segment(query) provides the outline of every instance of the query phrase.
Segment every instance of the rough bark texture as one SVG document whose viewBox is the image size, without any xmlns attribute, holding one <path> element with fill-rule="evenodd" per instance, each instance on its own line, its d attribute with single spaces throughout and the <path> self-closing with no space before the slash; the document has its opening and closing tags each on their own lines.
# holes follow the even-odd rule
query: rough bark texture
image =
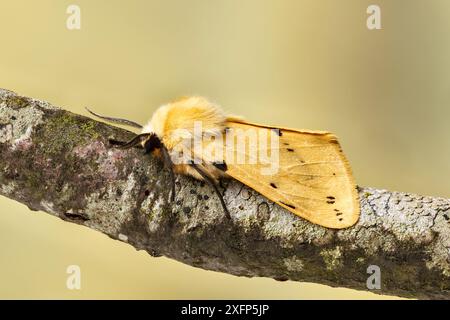
<svg viewBox="0 0 450 320">
<path fill-rule="evenodd" d="M 133 136 L 131 132 L 104 124 L 63 110 L 42 101 L 19 96 L 10 91 L 0 89 L 0 194 L 25 204 L 32 210 L 41 210 L 66 220 L 97 230 L 155 256 L 163 255 L 196 267 L 249 277 L 258 276 L 284 280 L 304 281 L 363 290 L 367 290 L 368 265 L 378 265 L 381 270 L 381 290 L 372 290 L 378 293 L 419 298 L 450 298 L 450 200 L 360 187 L 361 217 L 356 226 L 341 231 L 331 230 L 314 225 L 277 206 L 252 190 L 235 181 L 227 181 L 224 186 L 225 198 L 232 216 L 231 222 L 225 218 L 217 197 L 207 185 L 186 177 L 177 176 L 177 190 L 175 203 L 168 203 L 169 185 L 168 173 L 158 161 L 138 150 L 118 150 L 108 146 L 108 138 L 127 139 Z"/>
</svg>

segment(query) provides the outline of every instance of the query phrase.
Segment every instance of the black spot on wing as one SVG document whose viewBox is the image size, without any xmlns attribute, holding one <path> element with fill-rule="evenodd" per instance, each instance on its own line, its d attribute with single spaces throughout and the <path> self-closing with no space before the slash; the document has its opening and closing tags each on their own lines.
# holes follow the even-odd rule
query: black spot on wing
<svg viewBox="0 0 450 320">
<path fill-rule="evenodd" d="M 333 204 L 336 202 L 333 200 L 328 200 L 327 203 L 329 204 Z"/>
<path fill-rule="evenodd" d="M 273 188 L 277 188 L 276 184 L 272 183 L 270 183 L 270 186 Z"/>
<path fill-rule="evenodd" d="M 335 200 L 335 197 L 331 196 L 327 196 L 327 199 L 331 200 Z"/>
<path fill-rule="evenodd" d="M 290 204 L 288 204 L 284 202 L 280 201 L 280 203 L 284 205 L 293 209 L 296 209 L 296 207 Z"/>
<path fill-rule="evenodd" d="M 287 148 L 287 151 L 292 152 L 294 152 L 294 149 L 290 148 Z"/>
</svg>

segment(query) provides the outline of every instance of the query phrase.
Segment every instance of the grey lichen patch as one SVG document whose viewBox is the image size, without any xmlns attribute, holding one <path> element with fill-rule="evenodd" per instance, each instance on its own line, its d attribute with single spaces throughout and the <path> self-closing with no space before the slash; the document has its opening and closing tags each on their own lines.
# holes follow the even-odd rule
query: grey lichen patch
<svg viewBox="0 0 450 320">
<path fill-rule="evenodd" d="M 47 212 L 57 216 L 59 215 L 57 211 L 55 210 L 54 205 L 53 203 L 45 200 L 42 200 L 40 204 L 43 209 Z"/>
<path fill-rule="evenodd" d="M 224 195 L 224 199 L 228 206 L 233 220 L 238 221 L 239 225 L 245 230 L 250 230 L 257 221 L 257 215 L 258 197 L 253 193 L 251 189 L 236 181 L 230 181 L 230 182 Z M 242 204 L 242 199 L 245 199 L 245 205 Z M 213 198 L 217 197 L 213 194 Z"/>
<path fill-rule="evenodd" d="M 266 201 L 262 201 L 257 205 L 257 209 L 256 216 L 259 223 L 262 224 L 266 222 L 270 219 L 271 211 L 274 205 L 273 203 L 270 203 Z"/>
<path fill-rule="evenodd" d="M 211 187 L 198 181 L 196 181 L 189 177 L 177 176 L 177 186 L 176 197 L 172 209 L 173 216 L 176 217 L 177 223 L 183 226 L 182 233 L 190 233 L 200 225 L 206 226 L 215 225 L 223 218 L 223 211 L 210 210 L 206 208 L 220 206 L 219 199 Z M 224 200 L 229 204 L 227 195 L 225 193 Z M 236 218 L 232 213 L 233 219 Z M 165 197 L 169 197 L 167 193 Z M 161 205 L 165 202 L 161 201 Z"/>
<path fill-rule="evenodd" d="M 0 102 L 5 105 L 9 108 L 14 109 L 19 109 L 27 107 L 33 102 L 30 98 L 24 97 L 14 94 L 5 94 L 7 95 L 0 96 Z"/>
<path fill-rule="evenodd" d="M 53 105 L 48 102 L 37 99 L 21 96 L 14 92 L 9 90 L 0 88 L 0 103 L 4 103 L 10 108 L 14 109 L 18 109 L 23 108 L 28 106 L 37 107 L 44 109 L 51 110 L 59 110 L 60 108 Z"/>
<path fill-rule="evenodd" d="M 86 200 L 86 206 L 84 211 L 88 214 L 89 220 L 84 223 L 86 225 L 97 229 L 101 228 L 101 231 L 110 234 L 117 234 L 125 220 L 133 215 L 131 214 L 135 208 L 136 186 L 137 181 L 132 173 L 126 181 L 118 181 L 114 184 L 108 184 L 105 190 L 101 190 L 90 195 Z M 121 190 L 120 195 L 118 197 L 118 190 Z"/>
<path fill-rule="evenodd" d="M 268 239 L 273 238 L 280 237 L 284 237 L 287 235 L 293 235 L 295 231 L 295 217 L 291 214 L 281 209 L 276 208 L 271 216 L 271 217 L 262 227 L 265 235 Z M 291 246 L 291 243 L 287 242 L 285 246 Z"/>
<path fill-rule="evenodd" d="M 42 100 L 31 98 L 30 99 L 30 103 L 33 105 L 40 106 L 38 107 L 46 110 L 50 110 L 54 111 L 61 110 L 61 108 L 50 103 Z"/>
<path fill-rule="evenodd" d="M 13 127 L 11 123 L 1 123 L 0 126 L 0 143 L 5 143 L 11 141 L 13 136 Z"/>
<path fill-rule="evenodd" d="M 62 203 L 67 203 L 71 200 L 70 199 L 76 198 L 76 192 L 77 192 L 76 188 L 72 185 L 68 183 L 64 183 L 62 187 L 59 192 L 59 202 Z"/>
<path fill-rule="evenodd" d="M 440 270 L 444 276 L 450 279 L 450 224 L 449 219 L 450 211 L 450 207 L 447 201 L 438 198 L 431 202 L 431 206 L 436 212 L 431 229 L 433 238 L 429 245 L 433 248 L 433 253 L 430 260 L 427 263 L 427 267 L 431 270 Z"/>
<path fill-rule="evenodd" d="M 155 233 L 159 231 L 162 226 L 161 221 L 163 221 L 164 215 L 164 210 L 166 203 L 166 201 L 160 193 L 155 192 L 151 192 L 149 196 L 142 202 L 141 208 L 149 213 L 147 217 L 148 225 L 148 229 L 150 233 Z"/>
<path fill-rule="evenodd" d="M 342 247 L 340 246 L 336 246 L 335 248 L 329 249 L 324 249 L 319 253 L 322 257 L 325 264 L 327 270 L 330 271 L 334 271 L 337 269 L 342 267 L 343 263 L 343 254 Z"/>
<path fill-rule="evenodd" d="M 93 140 L 81 145 L 75 147 L 72 152 L 76 157 L 81 159 L 95 162 L 95 168 L 102 177 L 108 180 L 114 180 L 118 178 L 119 174 L 120 165 L 121 161 L 125 158 L 126 154 L 123 150 L 115 149 L 107 149 L 105 145 L 102 141 L 97 140 Z"/>
<path fill-rule="evenodd" d="M 37 107 L 29 105 L 19 108 L 11 108 L 6 102 L 0 102 L 0 123 L 8 124 L 3 127 L 5 131 L 0 136 L 0 143 L 9 143 L 13 149 L 22 147 L 27 148 L 31 142 L 30 138 L 33 131 L 42 121 L 44 112 Z"/>
<path fill-rule="evenodd" d="M 365 253 L 369 256 L 375 255 L 379 252 L 384 252 L 387 254 L 394 254 L 398 249 L 398 241 L 394 235 L 390 233 L 380 233 L 378 228 L 359 228 L 357 234 L 354 238 L 340 238 L 341 241 L 347 242 L 352 241 L 350 247 L 356 246 L 359 248 L 363 249 Z"/>
<path fill-rule="evenodd" d="M 2 99 L 9 96 L 16 95 L 17 95 L 16 93 L 10 90 L 2 88 L 0 88 L 0 99 Z"/>
<path fill-rule="evenodd" d="M 371 194 L 366 200 L 362 200 L 361 216 L 357 226 L 352 231 L 362 232 L 359 228 L 364 228 L 368 230 L 374 226 L 374 231 L 379 230 L 375 227 L 381 223 L 384 229 L 392 230 L 392 234 L 398 242 L 411 241 L 419 244 L 424 241 L 430 241 L 430 229 L 433 225 L 437 213 L 436 210 L 424 209 L 421 196 L 418 196 L 395 192 L 389 192 L 385 190 L 381 190 L 369 189 Z M 381 238 L 377 243 L 389 243 Z M 377 212 L 376 216 L 370 213 Z M 368 238 L 364 236 L 360 237 L 364 239 Z"/>
<path fill-rule="evenodd" d="M 304 262 L 299 258 L 295 256 L 291 256 L 293 257 L 285 258 L 283 259 L 283 263 L 288 271 L 293 272 L 300 272 L 303 270 L 304 266 Z"/>
<path fill-rule="evenodd" d="M 18 186 L 16 182 L 15 181 L 11 181 L 9 182 L 1 185 L 1 194 L 7 196 L 11 195 L 17 190 Z"/>
</svg>

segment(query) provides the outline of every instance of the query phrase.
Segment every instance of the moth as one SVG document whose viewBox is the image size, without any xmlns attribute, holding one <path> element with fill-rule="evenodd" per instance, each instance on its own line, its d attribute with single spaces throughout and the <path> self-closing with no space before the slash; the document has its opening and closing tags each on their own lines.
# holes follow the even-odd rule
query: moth
<svg viewBox="0 0 450 320">
<path fill-rule="evenodd" d="M 171 188 L 171 200 L 175 200 L 175 174 L 187 175 L 206 182 L 213 188 L 220 201 L 226 216 L 231 217 L 218 185 L 222 178 L 233 178 L 253 189 L 287 210 L 313 223 L 329 228 L 340 229 L 350 227 L 357 222 L 360 212 L 358 194 L 349 164 L 335 136 L 329 132 L 321 131 L 300 130 L 256 124 L 246 121 L 239 117 L 226 115 L 219 106 L 200 96 L 191 96 L 182 98 L 162 106 L 154 112 L 149 122 L 144 126 L 129 120 L 103 116 L 86 109 L 93 115 L 108 122 L 126 125 L 140 129 L 142 132 L 129 141 L 110 140 L 111 145 L 123 149 L 138 147 L 161 159 L 170 170 Z"/>
</svg>

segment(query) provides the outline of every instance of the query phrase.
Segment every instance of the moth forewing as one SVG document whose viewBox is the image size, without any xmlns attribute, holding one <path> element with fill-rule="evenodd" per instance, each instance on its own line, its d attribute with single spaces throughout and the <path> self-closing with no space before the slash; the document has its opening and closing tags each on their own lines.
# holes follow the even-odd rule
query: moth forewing
<svg viewBox="0 0 450 320">
<path fill-rule="evenodd" d="M 227 174 L 245 184 L 286 209 L 307 220 L 325 227 L 339 229 L 349 227 L 355 224 L 359 217 L 359 202 L 355 183 L 349 165 L 335 136 L 327 132 L 315 131 L 303 131 L 274 127 L 269 127 L 238 121 L 227 121 L 226 126 L 234 131 L 256 131 L 258 136 L 264 136 L 259 145 L 252 141 L 252 135 L 247 135 L 246 143 L 250 143 L 251 148 L 244 148 L 235 144 L 233 149 L 227 151 L 228 154 L 233 154 L 236 159 L 244 153 L 246 159 L 254 159 L 256 153 L 258 158 L 256 163 L 251 162 L 239 163 L 235 161 L 227 161 L 228 167 Z M 266 140 L 266 144 L 261 143 L 264 139 L 268 139 L 275 131 L 279 139 L 276 145 L 270 143 L 274 141 Z M 273 159 L 273 154 L 278 154 L 278 164 L 268 163 L 266 159 Z M 269 164 L 272 168 L 277 166 L 277 170 L 267 170 Z"/>
</svg>

